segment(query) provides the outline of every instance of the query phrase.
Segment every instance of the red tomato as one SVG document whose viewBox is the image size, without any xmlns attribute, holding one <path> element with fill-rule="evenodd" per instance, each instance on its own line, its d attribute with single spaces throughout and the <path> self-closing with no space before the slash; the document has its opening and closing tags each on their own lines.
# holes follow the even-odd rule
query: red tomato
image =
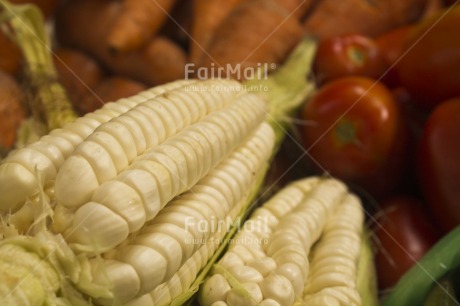
<svg viewBox="0 0 460 306">
<path fill-rule="evenodd" d="M 375 245 L 375 261 L 379 288 L 384 289 L 393 286 L 398 280 L 415 262 L 421 258 L 438 239 L 440 236 L 435 225 L 421 205 L 419 201 L 411 197 L 405 196 L 399 196 L 382 203 L 382 209 L 375 214 L 373 228 L 373 237 Z"/>
<path fill-rule="evenodd" d="M 424 108 L 431 109 L 442 101 L 460 95 L 460 6 L 456 6 L 448 11 L 443 11 L 440 13 L 432 15 L 416 26 L 409 36 L 406 47 L 410 49 L 397 66 L 398 73 L 402 84 L 415 97 L 418 104 Z"/>
<path fill-rule="evenodd" d="M 438 222 L 443 229 L 447 231 L 460 224 L 460 98 L 456 98 L 445 102 L 441 104 L 432 112 L 425 125 L 418 153 L 418 170 L 421 188 L 427 202 L 431 207 Z"/>
<path fill-rule="evenodd" d="M 320 41 L 318 47 L 313 68 L 319 83 L 324 83 L 336 78 L 345 76 L 356 75 L 378 78 L 382 75 L 386 68 L 384 60 L 374 40 L 364 36 L 356 34 L 352 34 L 333 37 Z"/>
<path fill-rule="evenodd" d="M 302 112 L 302 119 L 312 123 L 302 128 L 302 133 L 306 152 L 320 169 L 348 182 L 356 183 L 378 197 L 386 195 L 394 189 L 402 177 L 405 147 L 404 143 L 406 135 L 400 112 L 391 93 L 384 85 L 371 79 L 362 77 L 346 77 L 331 82 L 320 88 L 314 96 L 305 105 Z"/>
</svg>

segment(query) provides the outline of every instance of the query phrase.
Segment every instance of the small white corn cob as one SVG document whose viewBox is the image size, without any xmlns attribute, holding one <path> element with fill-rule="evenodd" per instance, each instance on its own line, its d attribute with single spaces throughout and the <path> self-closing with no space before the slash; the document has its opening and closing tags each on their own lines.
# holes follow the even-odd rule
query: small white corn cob
<svg viewBox="0 0 460 306">
<path fill-rule="evenodd" d="M 312 252 L 310 267 L 310 274 L 305 286 L 303 303 L 310 305 L 325 305 L 318 302 L 326 299 L 331 301 L 331 304 L 343 306 L 356 306 L 361 305 L 361 299 L 356 287 L 356 281 L 357 267 L 360 253 L 361 243 L 362 225 L 364 217 L 360 203 L 357 197 L 353 195 L 347 195 L 343 202 L 336 210 L 334 214 L 328 221 L 321 239 L 314 248 Z"/>
<path fill-rule="evenodd" d="M 103 259 L 96 259 L 89 261 L 95 278 L 93 284 L 108 286 L 113 296 L 100 297 L 94 296 L 100 304 L 124 303 L 148 294 L 155 303 L 151 305 L 162 305 L 175 298 L 190 287 L 199 272 L 205 265 L 248 200 L 250 187 L 256 183 L 257 175 L 266 164 L 274 144 L 274 132 L 268 124 L 262 123 L 250 138 L 188 191 L 169 203 L 159 214 L 128 242 L 103 255 Z M 82 287 L 82 291 L 91 296 L 92 288 Z M 149 300 L 146 296 L 139 300 L 144 302 Z"/>
<path fill-rule="evenodd" d="M 0 212 L 5 214 L 15 212 L 20 209 L 27 199 L 31 199 L 38 194 L 36 171 L 43 174 L 43 186 L 46 191 L 55 179 L 56 175 L 64 161 L 76 147 L 100 125 L 122 114 L 138 104 L 146 101 L 173 89 L 193 84 L 194 80 L 184 80 L 170 83 L 147 90 L 129 98 L 107 103 L 100 109 L 79 118 L 60 129 L 53 130 L 49 134 L 42 137 L 37 141 L 25 147 L 13 151 L 0 163 Z"/>
<path fill-rule="evenodd" d="M 305 285 L 311 271 L 309 260 L 310 249 L 324 232 L 328 233 L 336 223 L 329 223 L 332 214 L 340 207 L 346 222 L 353 222 L 353 229 L 362 228 L 362 217 L 357 216 L 355 211 L 349 213 L 342 209 L 348 202 L 350 198 L 357 201 L 355 197 L 348 194 L 345 185 L 333 179 L 311 178 L 293 183 L 279 192 L 263 206 L 255 210 L 251 217 L 244 225 L 225 254 L 215 266 L 214 271 L 203 285 L 199 296 L 201 305 L 292 305 L 303 297 Z M 353 246 L 353 256 L 359 255 L 360 240 L 358 235 L 358 247 Z M 350 283 L 354 282 L 356 276 L 351 273 L 347 276 Z M 347 232 L 342 238 L 347 239 L 352 236 L 354 240 L 356 235 Z M 361 209 L 358 201 L 354 208 L 356 210 Z M 325 285 L 330 287 L 335 284 L 326 282 Z M 317 273 L 322 273 L 320 268 Z M 335 247 L 335 243 L 330 246 Z"/>
<path fill-rule="evenodd" d="M 227 108 L 212 113 L 196 124 L 190 126 L 137 158 L 128 168 L 113 179 L 99 185 L 96 179 L 91 197 L 87 202 L 73 210 L 72 218 L 68 218 L 69 212 L 59 216 L 63 210 L 56 210 L 54 230 L 61 232 L 76 250 L 88 252 L 103 252 L 111 249 L 126 239 L 128 235 L 140 229 L 146 222 L 150 220 L 175 196 L 189 189 L 235 149 L 265 118 L 265 103 L 254 95 L 245 94 L 241 96 Z M 74 194 L 70 189 L 78 189 L 80 196 L 84 193 L 81 188 L 74 188 L 77 182 L 68 182 L 75 177 L 63 170 L 69 169 L 66 162 L 56 180 L 56 195 L 61 188 L 68 198 Z M 79 169 L 69 158 L 69 167 Z M 80 167 L 91 175 L 96 171 Z M 89 182 L 85 180 L 87 191 L 91 186 Z M 100 219 L 110 227 L 101 226 Z M 60 177 L 64 182 L 59 183 Z M 220 121 L 222 125 L 215 123 Z M 60 221 L 65 219 L 65 223 Z"/>
</svg>

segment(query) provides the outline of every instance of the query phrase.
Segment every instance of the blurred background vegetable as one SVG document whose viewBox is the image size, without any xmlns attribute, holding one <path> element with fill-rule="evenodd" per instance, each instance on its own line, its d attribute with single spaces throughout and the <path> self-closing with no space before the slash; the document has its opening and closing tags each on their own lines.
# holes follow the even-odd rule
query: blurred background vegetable
<svg viewBox="0 0 460 306">
<path fill-rule="evenodd" d="M 66 90 L 73 105 L 77 112 L 82 115 L 89 111 L 100 107 L 103 101 L 99 101 L 99 103 L 91 107 L 85 106 L 82 100 L 87 96 L 92 96 L 96 99 L 98 98 L 94 96 L 94 87 L 101 81 L 105 74 L 105 72 L 96 60 L 85 53 L 76 49 L 60 47 L 53 50 L 53 59 L 59 78 L 59 80 Z"/>
<path fill-rule="evenodd" d="M 0 45 L 2 46 L 0 49 L 0 69 L 14 76 L 18 76 L 20 72 L 22 63 L 22 57 L 21 52 L 19 48 L 8 36 L 4 31 L 0 31 Z"/>
<path fill-rule="evenodd" d="M 348 182 L 360 186 L 377 198 L 382 198 L 394 192 L 403 177 L 404 165 L 406 161 L 405 149 L 406 134 L 404 121 L 393 97 L 388 89 L 382 84 L 372 79 L 354 76 L 341 78 L 330 82 L 321 87 L 305 105 L 301 114 L 303 120 L 312 123 L 303 127 L 302 132 L 303 143 L 310 162 L 321 172 L 325 171 Z"/>
<path fill-rule="evenodd" d="M 122 6 L 120 2 L 109 0 L 92 1 L 86 0 L 65 2 L 59 7 L 56 19 L 56 38 L 61 45 L 83 51 L 100 61 L 109 72 L 127 77 L 150 86 L 161 84 L 184 77 L 185 51 L 169 38 L 160 36 L 153 36 L 139 48 L 130 52 L 116 53 L 111 52 L 107 39 L 110 30 L 117 17 L 122 11 Z"/>
<path fill-rule="evenodd" d="M 450 98 L 460 95 L 460 35 L 458 30 L 460 27 L 460 6 L 456 6 L 450 9 L 442 11 L 430 16 L 415 26 L 408 36 L 406 42 L 407 54 L 401 60 L 397 67 L 398 73 L 402 84 L 414 97 L 418 105 L 427 109 L 431 109 L 444 100 Z"/>
<path fill-rule="evenodd" d="M 190 33 L 193 39 L 190 41 L 189 60 L 192 63 L 198 64 L 210 43 L 216 29 L 232 10 L 241 2 L 246 0 L 219 0 L 215 1 L 201 0 L 195 0 L 193 4 L 193 21 Z"/>
<path fill-rule="evenodd" d="M 347 34 L 324 39 L 320 41 L 316 55 L 314 66 L 315 77 L 318 83 L 322 84 L 337 78 L 347 76 L 357 75 L 370 77 L 376 79 L 383 75 L 387 67 L 380 49 L 372 38 L 366 36 L 355 34 Z"/>
<path fill-rule="evenodd" d="M 381 209 L 377 211 L 372 219 L 373 227 L 373 237 L 376 247 L 375 262 L 377 271 L 378 283 L 381 290 L 388 289 L 395 285 L 401 276 L 411 267 L 436 243 L 440 236 L 440 232 L 428 213 L 419 200 L 411 196 L 403 195 L 397 195 L 381 203 Z"/>
<path fill-rule="evenodd" d="M 26 108 L 24 104 L 24 96 L 19 85 L 14 78 L 5 72 L 0 70 L 0 147 L 0 151 L 4 152 L 7 150 L 12 149 L 16 139 L 16 132 L 26 116 Z"/>
<path fill-rule="evenodd" d="M 146 85 L 123 76 L 111 76 L 103 79 L 94 86 L 94 90 L 79 100 L 79 107 L 82 113 L 83 114 L 94 111 L 102 106 L 106 102 L 115 101 L 124 97 L 132 96 L 148 88 Z"/>
<path fill-rule="evenodd" d="M 167 18 L 176 1 L 174 0 L 161 0 L 157 1 L 145 0 L 123 0 L 120 13 L 115 19 L 107 38 L 108 44 L 112 52 L 126 52 L 135 50 L 147 44 L 151 38 L 159 29 Z"/>
<path fill-rule="evenodd" d="M 34 120 L 38 123 L 43 123 L 48 131 L 60 127 L 66 123 L 72 121 L 77 117 L 68 98 L 65 90 L 61 84 L 57 81 L 57 73 L 53 64 L 52 57 L 50 51 L 51 45 L 49 36 L 45 29 L 42 12 L 35 6 L 29 5 L 15 6 L 6 1 L 0 1 L 1 9 L 1 16 L 3 23 L 2 28 L 7 34 L 17 45 L 21 51 L 24 62 L 23 66 L 21 67 L 24 74 L 24 81 L 28 86 L 28 90 L 26 93 L 28 105 Z"/>
<path fill-rule="evenodd" d="M 428 0 L 408 0 L 404 1 L 396 0 L 378 0 L 372 1 L 350 0 L 334 1 L 336 0 L 324 0 L 317 2 L 315 9 L 306 18 L 304 24 L 306 31 L 322 38 L 335 36 L 352 33 L 360 33 L 364 35 L 375 36 L 383 33 L 400 26 L 414 22 L 421 17 Z"/>
<path fill-rule="evenodd" d="M 207 75 L 212 76 L 212 70 L 222 66 L 227 71 L 227 67 L 234 69 L 238 67 L 237 71 L 233 73 L 225 73 L 224 77 L 228 74 L 237 79 L 244 80 L 243 72 L 248 71 L 247 67 L 256 67 L 261 64 L 267 64 L 269 69 L 273 69 L 273 65 L 279 65 L 300 40 L 304 34 L 299 20 L 279 2 L 274 0 L 249 0 L 244 2 L 224 19 L 213 35 L 205 54 L 199 62 L 199 67 L 207 67 L 210 71 Z M 236 49 L 231 46 L 238 46 Z"/>
<path fill-rule="evenodd" d="M 418 161 L 417 168 L 422 192 L 425 197 L 439 224 L 444 231 L 449 231 L 460 224 L 460 158 L 460 98 L 456 98 L 442 103 L 436 107 L 429 117 L 426 123 L 418 153 Z"/>
<path fill-rule="evenodd" d="M 453 284 L 458 284 L 458 269 L 460 265 L 460 248 L 452 246 L 460 246 L 460 227 L 457 227 L 446 235 L 440 240 L 421 258 L 419 262 L 415 265 L 406 273 L 402 277 L 392 291 L 383 299 L 382 306 L 404 306 L 423 305 L 431 291 L 440 280 L 447 275 L 456 271 L 456 278 L 452 278 Z M 453 303 L 453 305 L 458 305 L 458 301 L 455 301 L 455 296 L 449 296 L 448 301 Z"/>
</svg>

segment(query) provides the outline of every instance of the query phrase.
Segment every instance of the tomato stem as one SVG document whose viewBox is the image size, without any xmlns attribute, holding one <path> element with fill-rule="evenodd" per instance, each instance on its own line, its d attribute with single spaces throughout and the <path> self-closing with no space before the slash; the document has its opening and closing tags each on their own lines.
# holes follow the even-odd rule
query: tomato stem
<svg viewBox="0 0 460 306">
<path fill-rule="evenodd" d="M 366 61 L 366 56 L 364 52 L 358 48 L 356 47 L 351 47 L 347 49 L 347 55 L 350 60 L 358 66 L 363 66 Z"/>
<path fill-rule="evenodd" d="M 357 138 L 356 127 L 351 121 L 345 120 L 341 120 L 337 125 L 335 129 L 335 135 L 340 145 L 344 145 L 352 143 L 356 143 Z"/>
</svg>

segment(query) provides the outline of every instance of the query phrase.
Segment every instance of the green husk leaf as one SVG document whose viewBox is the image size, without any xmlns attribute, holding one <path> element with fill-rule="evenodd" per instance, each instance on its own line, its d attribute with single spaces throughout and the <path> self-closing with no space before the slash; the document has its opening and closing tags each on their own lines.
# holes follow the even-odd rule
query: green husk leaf
<svg viewBox="0 0 460 306">
<path fill-rule="evenodd" d="M 452 281 L 448 278 L 442 280 L 437 284 L 433 288 L 429 294 L 426 301 L 425 300 L 424 306 L 455 306 L 459 304 L 455 298 L 455 293 Z"/>
<path fill-rule="evenodd" d="M 360 256 L 358 264 L 357 275 L 357 289 L 361 297 L 362 305 L 371 306 L 379 306 L 378 297 L 378 291 L 377 286 L 376 273 L 374 263 L 374 256 L 371 245 L 370 232 L 365 229 L 362 235 L 362 240 Z"/>
<path fill-rule="evenodd" d="M 29 117 L 21 122 L 21 124 L 17 132 L 17 139 L 15 145 L 16 148 L 21 148 L 29 144 L 38 140 L 41 136 L 46 134 L 47 128 L 42 122 L 38 121 L 32 117 Z"/>
<path fill-rule="evenodd" d="M 62 85 L 58 82 L 58 78 L 51 54 L 50 40 L 45 29 L 45 24 L 43 16 L 38 7 L 32 4 L 14 5 L 5 0 L 0 0 L 0 6 L 2 10 L 0 17 L 2 23 L 2 28 L 16 43 L 22 52 L 25 62 L 25 73 L 30 87 L 29 102 L 32 114 L 36 121 L 45 123 L 48 131 L 62 126 L 66 123 L 74 121 L 78 116 L 73 110 L 72 106 Z"/>
<path fill-rule="evenodd" d="M 313 38 L 305 37 L 294 50 L 285 63 L 274 73 L 265 79 L 256 79 L 245 82 L 246 89 L 263 97 L 268 103 L 269 112 L 268 119 L 269 122 L 275 130 L 277 142 L 276 151 L 286 135 L 286 131 L 290 124 L 290 119 L 299 108 L 313 93 L 315 89 L 315 84 L 310 78 L 312 62 L 316 49 L 316 42 Z"/>
<path fill-rule="evenodd" d="M 409 271 L 404 274 L 393 289 L 383 300 L 382 306 L 404 306 L 423 305 L 435 284 L 442 278 L 450 272 L 460 267 L 460 248 L 457 247 L 460 245 L 460 227 L 457 227 L 446 235 L 431 248 Z"/>
</svg>

